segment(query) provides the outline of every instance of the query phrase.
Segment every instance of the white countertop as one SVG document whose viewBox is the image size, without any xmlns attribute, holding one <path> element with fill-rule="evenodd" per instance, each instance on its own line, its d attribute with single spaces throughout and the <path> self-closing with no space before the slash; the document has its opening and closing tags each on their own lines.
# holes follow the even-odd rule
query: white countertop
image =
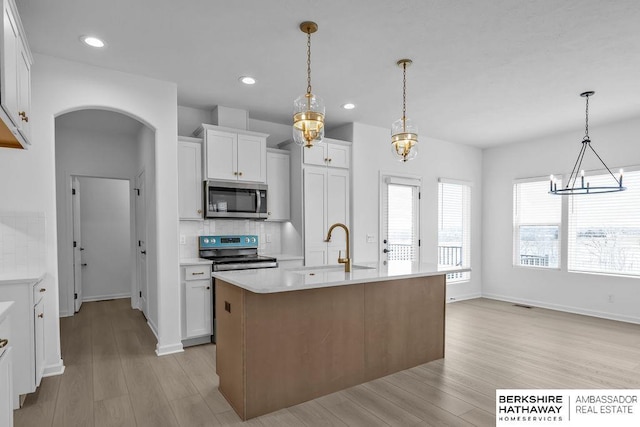
<svg viewBox="0 0 640 427">
<path fill-rule="evenodd" d="M 400 261 L 396 261 L 384 266 L 373 264 L 353 265 L 351 273 L 344 273 L 344 265 L 311 267 L 283 268 L 272 268 L 248 270 L 214 272 L 211 276 L 255 293 L 273 293 L 311 289 L 399 279 L 439 275 L 451 272 L 461 272 L 471 270 L 460 268 L 440 268 L 434 264 L 422 264 Z"/>
<path fill-rule="evenodd" d="M 264 255 L 267 256 L 275 258 L 279 261 L 301 260 L 303 260 L 305 256 L 301 255 L 285 254 L 279 253 L 281 254 L 274 254 L 268 253 Z"/>
<path fill-rule="evenodd" d="M 0 274 L 0 285 L 6 285 L 18 283 L 32 282 L 36 282 L 42 280 L 44 276 L 44 273 L 34 274 L 29 274 L 21 273 L 19 274 L 14 273 L 10 274 Z"/>
<path fill-rule="evenodd" d="M 213 261 L 201 258 L 192 258 L 188 259 L 180 259 L 180 264 L 181 266 L 192 265 L 210 265 L 214 262 Z"/>
<path fill-rule="evenodd" d="M 15 303 L 12 301 L 6 301 L 4 302 L 0 301 L 0 323 L 6 318 L 10 311 L 11 306 Z"/>
</svg>

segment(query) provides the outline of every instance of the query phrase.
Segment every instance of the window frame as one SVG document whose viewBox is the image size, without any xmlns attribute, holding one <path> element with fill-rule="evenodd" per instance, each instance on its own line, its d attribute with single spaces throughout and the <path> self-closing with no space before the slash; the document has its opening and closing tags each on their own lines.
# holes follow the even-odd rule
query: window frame
<svg viewBox="0 0 640 427">
<path fill-rule="evenodd" d="M 518 268 L 549 271 L 562 271 L 566 261 L 566 230 L 567 226 L 566 217 L 566 202 L 560 199 L 560 215 L 557 223 L 538 223 L 534 224 L 516 223 L 518 202 L 516 198 L 515 186 L 519 184 L 523 184 L 535 182 L 549 182 L 550 177 L 536 176 L 526 178 L 514 179 L 511 186 L 512 200 L 512 268 Z M 520 226 L 537 226 L 558 227 L 558 262 L 557 267 L 548 267 L 532 265 L 524 265 L 520 263 Z M 553 177 L 557 179 L 561 182 L 565 182 L 563 174 L 553 174 Z M 564 198 L 564 196 L 553 196 L 560 197 Z"/>
<path fill-rule="evenodd" d="M 464 180 L 452 179 L 440 177 L 438 180 L 438 192 L 437 190 L 438 201 L 436 207 L 439 215 L 441 198 L 440 189 L 440 184 L 448 184 L 464 186 L 468 187 L 468 202 L 466 205 L 468 209 L 467 215 L 462 211 L 463 231 L 463 240 L 467 237 L 468 242 L 463 241 L 462 258 L 466 262 L 461 265 L 462 268 L 471 268 L 472 252 L 472 240 L 473 242 L 471 220 L 473 212 L 472 202 L 473 194 L 473 182 Z M 471 271 L 459 273 L 447 273 L 447 283 L 465 283 L 471 281 Z M 438 249 L 440 246 L 439 236 L 436 241 Z M 436 257 L 436 264 L 439 265 L 439 261 Z M 464 229 L 465 225 L 468 231 L 465 233 Z M 439 249 L 435 256 L 438 257 Z M 465 206 L 463 199 L 463 210 Z M 438 225 L 440 222 L 440 218 L 438 218 Z M 461 277 L 456 277 L 458 275 Z"/>
</svg>

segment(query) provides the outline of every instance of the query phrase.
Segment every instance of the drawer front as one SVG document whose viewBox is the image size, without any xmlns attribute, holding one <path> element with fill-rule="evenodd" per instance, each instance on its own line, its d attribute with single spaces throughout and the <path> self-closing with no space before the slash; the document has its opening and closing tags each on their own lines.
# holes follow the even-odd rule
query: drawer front
<svg viewBox="0 0 640 427">
<path fill-rule="evenodd" d="M 46 288 L 43 285 L 42 281 L 40 281 L 33 286 L 33 301 L 34 305 L 36 304 L 42 299 L 46 292 Z"/>
<path fill-rule="evenodd" d="M 189 281 L 192 280 L 196 280 L 211 279 L 211 267 L 208 265 L 199 265 L 197 266 L 189 266 L 185 267 L 185 280 Z"/>
</svg>

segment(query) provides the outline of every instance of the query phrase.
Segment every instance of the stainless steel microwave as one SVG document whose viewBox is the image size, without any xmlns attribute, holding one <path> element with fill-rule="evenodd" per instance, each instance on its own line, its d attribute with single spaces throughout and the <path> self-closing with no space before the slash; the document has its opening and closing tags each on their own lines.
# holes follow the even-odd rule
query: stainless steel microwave
<svg viewBox="0 0 640 427">
<path fill-rule="evenodd" d="M 266 184 L 254 183 L 239 183 L 219 181 L 205 181 L 204 201 L 206 218 L 251 219 L 267 219 L 267 192 L 268 188 Z"/>
</svg>

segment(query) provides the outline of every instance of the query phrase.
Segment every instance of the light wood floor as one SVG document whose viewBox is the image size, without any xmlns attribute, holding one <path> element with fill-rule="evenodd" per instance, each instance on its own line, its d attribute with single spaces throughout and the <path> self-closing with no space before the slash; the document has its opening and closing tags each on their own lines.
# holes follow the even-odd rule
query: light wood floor
<svg viewBox="0 0 640 427">
<path fill-rule="evenodd" d="M 66 368 L 65 375 L 45 378 L 37 392 L 28 396 L 25 406 L 15 412 L 15 426 L 217 426 L 221 425 L 284 426 L 494 426 L 495 392 L 496 388 L 640 388 L 640 326 L 535 308 L 529 309 L 516 307 L 511 304 L 484 299 L 453 303 L 447 306 L 446 358 L 242 423 L 217 390 L 218 378 L 215 373 L 215 346 L 208 345 L 189 348 L 183 353 L 162 357 L 154 356 L 155 341 L 140 312 L 129 309 L 129 299 L 84 304 L 80 313 L 73 317 L 61 319 L 62 354 Z"/>
</svg>

